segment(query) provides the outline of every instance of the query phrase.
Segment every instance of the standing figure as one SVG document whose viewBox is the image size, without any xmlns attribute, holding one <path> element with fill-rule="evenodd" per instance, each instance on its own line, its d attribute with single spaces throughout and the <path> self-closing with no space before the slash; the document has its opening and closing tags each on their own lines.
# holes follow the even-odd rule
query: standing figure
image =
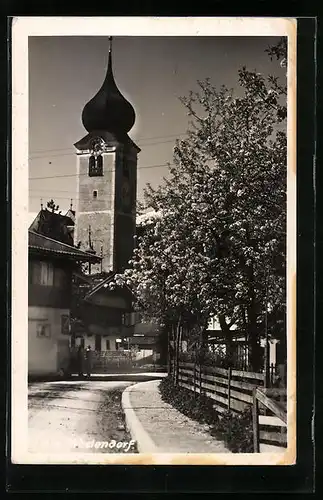
<svg viewBox="0 0 323 500">
<path fill-rule="evenodd" d="M 92 352 L 91 347 L 89 344 L 88 346 L 85 353 L 86 369 L 87 376 L 88 378 L 91 376 L 92 362 Z"/>
<path fill-rule="evenodd" d="M 80 345 L 78 349 L 77 356 L 78 373 L 79 377 L 83 377 L 84 355 L 84 349 L 82 345 Z"/>
</svg>

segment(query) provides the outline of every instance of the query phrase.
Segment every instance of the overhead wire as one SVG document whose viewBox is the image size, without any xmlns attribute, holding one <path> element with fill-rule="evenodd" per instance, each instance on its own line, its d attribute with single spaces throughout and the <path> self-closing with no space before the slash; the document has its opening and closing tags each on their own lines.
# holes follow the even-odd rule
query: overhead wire
<svg viewBox="0 0 323 500">
<path fill-rule="evenodd" d="M 27 158 L 31 161 L 32 161 L 40 159 L 49 158 L 49 159 L 54 158 L 66 156 L 73 156 L 75 155 L 75 151 L 71 151 L 70 153 L 49 154 L 47 154 L 39 156 L 30 156 Z M 172 139 L 172 140 L 161 141 L 152 143 L 144 144 L 138 144 L 139 146 L 144 147 L 148 147 L 165 144 L 167 143 L 171 143 L 175 142 L 176 139 Z M 67 148 L 66 150 L 62 149 L 62 151 L 67 151 Z M 178 138 L 179 137 L 177 134 L 176 138 Z"/>
<path fill-rule="evenodd" d="M 39 180 L 48 179 L 62 178 L 71 177 L 76 177 L 79 175 L 76 173 L 74 174 L 68 174 L 49 176 L 29 177 L 29 180 L 36 180 L 41 179 Z M 174 165 L 174 163 L 165 163 L 163 164 L 149 165 L 137 167 L 137 170 L 162 167 Z M 109 169 L 111 170 L 106 170 L 106 172 L 112 172 L 115 170 Z M 89 174 L 85 173 L 87 174 L 78 174 L 87 176 Z"/>
</svg>

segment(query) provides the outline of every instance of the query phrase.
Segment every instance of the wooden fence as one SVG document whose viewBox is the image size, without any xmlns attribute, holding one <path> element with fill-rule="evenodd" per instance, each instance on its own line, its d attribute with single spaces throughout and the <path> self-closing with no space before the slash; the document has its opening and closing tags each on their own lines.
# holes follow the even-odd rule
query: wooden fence
<svg viewBox="0 0 323 500">
<path fill-rule="evenodd" d="M 287 405 L 286 390 L 284 389 L 264 388 L 255 388 L 253 392 L 253 432 L 254 452 L 258 453 L 260 450 L 260 443 L 272 445 L 277 445 L 283 447 L 287 447 Z"/>
<path fill-rule="evenodd" d="M 240 413 L 253 403 L 253 388 L 264 385 L 264 375 L 261 373 L 247 372 L 231 369 L 227 369 L 215 367 L 201 367 L 192 363 L 180 363 L 179 368 L 179 385 L 195 392 L 206 395 L 215 401 L 214 408 L 219 413 L 223 413 L 229 410 L 235 413 Z"/>
<path fill-rule="evenodd" d="M 249 407 L 253 407 L 254 425 L 254 449 L 259 449 L 259 442 L 275 444 L 282 446 L 287 446 L 286 428 L 286 389 L 264 389 L 265 377 L 264 373 L 259 373 L 214 367 L 200 366 L 196 364 L 179 362 L 179 368 L 178 385 L 192 391 L 210 397 L 214 402 L 214 408 L 220 415 L 228 411 L 239 414 Z M 257 417 L 257 428 L 255 425 Z"/>
</svg>

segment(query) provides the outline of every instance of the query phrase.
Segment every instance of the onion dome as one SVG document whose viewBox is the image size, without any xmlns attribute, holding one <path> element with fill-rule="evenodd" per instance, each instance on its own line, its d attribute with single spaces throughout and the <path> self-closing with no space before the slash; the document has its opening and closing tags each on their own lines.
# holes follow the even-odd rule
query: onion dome
<svg viewBox="0 0 323 500">
<path fill-rule="evenodd" d="M 114 78 L 112 70 L 112 52 L 111 43 L 112 37 L 109 37 L 110 43 L 108 65 L 106 76 L 102 86 L 95 96 L 85 105 L 82 114 L 82 121 L 85 128 L 89 133 L 96 131 L 107 131 L 113 134 L 126 134 L 133 127 L 135 120 L 135 112 L 130 102 L 126 100 L 117 87 Z"/>
</svg>

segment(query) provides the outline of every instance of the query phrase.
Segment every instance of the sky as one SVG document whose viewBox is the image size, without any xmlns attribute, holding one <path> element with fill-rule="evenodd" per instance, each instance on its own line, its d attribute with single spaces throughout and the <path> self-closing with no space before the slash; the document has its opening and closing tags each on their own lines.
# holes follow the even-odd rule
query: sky
<svg viewBox="0 0 323 500">
<path fill-rule="evenodd" d="M 223 84 L 236 90 L 238 86 L 238 69 L 245 65 L 248 69 L 267 74 L 275 74 L 284 77 L 284 72 L 276 61 L 271 62 L 264 49 L 276 43 L 280 38 L 263 36 L 217 37 L 190 36 L 172 37 L 167 36 L 157 37 L 122 36 L 113 38 L 113 70 L 116 83 L 122 93 L 132 104 L 136 112 L 136 122 L 129 135 L 141 149 L 138 158 L 138 176 L 137 199 L 142 201 L 144 188 L 147 182 L 156 187 L 168 173 L 167 163 L 172 163 L 175 140 L 185 136 L 189 118 L 185 109 L 179 100 L 179 96 L 187 96 L 190 90 L 198 90 L 197 81 L 209 77 L 212 84 L 219 87 Z M 82 108 L 96 93 L 102 85 L 107 67 L 109 46 L 108 37 L 88 36 L 29 36 L 29 212 L 36 213 L 40 210 L 40 199 L 45 204 L 52 197 L 63 211 L 68 209 L 72 198 L 76 205 L 76 156 L 73 144 L 86 135 L 81 119 Z"/>
</svg>

